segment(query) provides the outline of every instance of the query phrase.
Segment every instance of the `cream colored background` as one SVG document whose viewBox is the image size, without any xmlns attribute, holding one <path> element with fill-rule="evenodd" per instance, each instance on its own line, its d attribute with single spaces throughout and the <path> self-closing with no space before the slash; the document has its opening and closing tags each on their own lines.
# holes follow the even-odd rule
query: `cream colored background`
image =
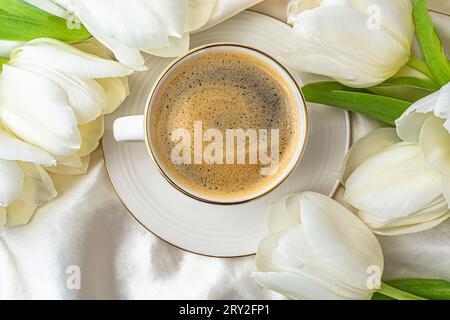
<svg viewBox="0 0 450 320">
<path fill-rule="evenodd" d="M 11 230 L 0 230 L 0 298 L 65 299 L 112 299 L 256 299 L 277 298 L 278 296 L 260 288 L 248 278 L 254 267 L 254 257 L 234 259 L 218 259 L 199 256 L 181 251 L 167 244 L 150 234 L 131 217 L 115 195 L 107 176 L 102 160 L 101 151 L 96 151 L 92 158 L 91 169 L 87 175 L 69 180 L 57 177 L 56 184 L 61 196 L 55 201 L 41 208 L 29 226 Z M 385 278 L 411 277 L 450 278 L 450 221 L 428 232 L 396 238 L 381 238 L 386 260 Z M 255 8 L 283 20 L 286 0 L 267 0 Z M 354 115 L 353 120 L 354 140 L 380 124 Z M 68 277 L 67 268 L 73 265 L 79 266 L 81 271 L 81 290 L 69 290 L 66 285 Z M 432 8 L 450 13 L 450 0 L 435 0 L 429 2 Z"/>
</svg>

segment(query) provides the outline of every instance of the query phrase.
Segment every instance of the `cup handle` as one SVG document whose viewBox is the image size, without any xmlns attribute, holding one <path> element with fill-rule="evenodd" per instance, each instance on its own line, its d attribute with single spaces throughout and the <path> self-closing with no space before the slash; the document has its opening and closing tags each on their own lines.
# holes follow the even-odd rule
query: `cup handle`
<svg viewBox="0 0 450 320">
<path fill-rule="evenodd" d="M 113 128 L 114 137 L 117 142 L 128 141 L 145 141 L 144 119 L 144 115 L 138 115 L 136 116 L 132 116 L 124 117 L 116 119 L 114 123 Z"/>
</svg>

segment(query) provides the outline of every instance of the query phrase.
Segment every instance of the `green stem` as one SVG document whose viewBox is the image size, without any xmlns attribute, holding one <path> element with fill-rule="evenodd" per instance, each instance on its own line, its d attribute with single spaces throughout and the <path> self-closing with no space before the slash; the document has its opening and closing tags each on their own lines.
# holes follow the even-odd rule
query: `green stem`
<svg viewBox="0 0 450 320">
<path fill-rule="evenodd" d="M 436 31 L 425 0 L 412 0 L 413 10 L 413 17 L 416 30 L 416 36 L 421 48 L 424 59 L 430 71 L 433 75 L 433 79 L 442 86 L 450 82 L 450 65 L 441 41 Z"/>
<path fill-rule="evenodd" d="M 411 106 L 410 102 L 370 93 L 367 89 L 357 89 L 347 87 L 339 83 L 326 81 L 327 82 L 321 82 L 308 84 L 303 87 L 302 91 L 305 97 L 306 101 L 313 103 L 317 103 L 336 107 L 355 112 L 361 113 L 372 118 L 382 121 L 390 125 L 395 126 L 395 121 Z"/>
<path fill-rule="evenodd" d="M 411 56 L 411 57 L 407 64 L 410 67 L 427 76 L 432 80 L 434 81 L 434 78 L 426 63 L 414 56 Z"/>
<path fill-rule="evenodd" d="M 426 298 L 420 297 L 390 286 L 383 282 L 381 285 L 381 288 L 377 291 L 380 293 L 388 297 L 392 298 L 396 300 L 427 300 Z"/>
<path fill-rule="evenodd" d="M 2 65 L 8 62 L 8 60 L 6 58 L 0 57 L 0 73 L 2 70 Z"/>
</svg>

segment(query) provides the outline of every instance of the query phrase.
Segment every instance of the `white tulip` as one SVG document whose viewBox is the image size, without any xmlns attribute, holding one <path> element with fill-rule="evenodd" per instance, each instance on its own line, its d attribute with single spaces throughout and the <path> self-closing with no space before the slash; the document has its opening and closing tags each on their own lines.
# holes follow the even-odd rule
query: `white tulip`
<svg viewBox="0 0 450 320">
<path fill-rule="evenodd" d="M 347 157 L 346 169 L 343 175 L 343 181 L 346 187 L 345 200 L 358 210 L 359 217 L 378 234 L 395 235 L 417 232 L 433 228 L 450 217 L 450 83 L 440 90 L 413 104 L 397 122 L 397 136 L 394 129 L 381 129 L 374 132 L 359 142 L 352 148 Z"/>
<path fill-rule="evenodd" d="M 309 192 L 300 194 L 288 196 L 276 203 L 272 206 L 269 227 L 272 234 L 261 242 L 256 258 L 257 270 L 252 276 L 256 281 L 266 288 L 276 291 L 293 299 L 371 299 L 374 292 L 380 287 L 384 264 L 382 250 L 376 238 L 366 226 L 352 213 L 334 200 L 319 194 Z"/>
<path fill-rule="evenodd" d="M 297 49 L 282 56 L 287 63 L 298 70 L 327 76 L 351 87 L 368 87 L 380 84 L 398 72 L 410 59 L 414 27 L 412 17 L 412 8 L 409 0 L 292 0 L 288 7 L 289 22 L 293 24 L 293 35 Z"/>
<path fill-rule="evenodd" d="M 24 44 L 22 43 L 24 42 L 18 41 L 4 40 L 0 40 L 0 58 L 4 58 L 9 59 L 11 51 Z"/>
<path fill-rule="evenodd" d="M 41 166 L 52 166 L 56 165 L 56 160 L 48 153 L 36 147 L 22 141 L 10 134 L 0 127 L 0 226 L 8 225 L 9 227 L 25 224 L 30 220 L 34 212 L 38 206 L 54 198 L 57 194 L 51 178 Z"/>
<path fill-rule="evenodd" d="M 358 211 L 358 215 L 375 233 L 385 235 L 396 235 L 417 232 L 429 229 L 443 222 L 450 216 L 449 205 L 445 198 L 446 193 L 445 178 L 440 172 L 427 162 L 421 149 L 417 144 L 402 141 L 398 138 L 394 129 L 384 128 L 375 131 L 355 144 L 348 153 L 342 179 L 346 189 L 344 196 L 344 200 Z"/>
<path fill-rule="evenodd" d="M 145 70 L 143 58 L 140 51 L 164 57 L 175 57 L 189 50 L 189 33 L 217 23 L 261 1 L 260 0 L 125 0 L 25 0 L 32 4 L 59 16 L 65 16 L 58 9 L 62 7 L 75 14 L 90 33 L 114 53 L 117 60 L 136 70 Z"/>
<path fill-rule="evenodd" d="M 397 125 L 397 132 L 400 138 L 410 143 L 419 144 L 426 161 L 448 179 L 450 179 L 450 82 L 438 91 L 413 104 L 396 123 Z M 450 193 L 450 189 L 446 191 Z"/>
<path fill-rule="evenodd" d="M 9 64 L 3 66 L 3 71 L 0 77 L 0 115 L 6 127 L 18 137 L 52 155 L 57 160 L 59 167 L 52 169 L 62 173 L 83 173 L 87 166 L 87 156 L 96 148 L 103 133 L 103 115 L 114 111 L 129 93 L 127 79 L 119 78 L 130 74 L 134 71 L 111 59 L 106 52 L 93 42 L 79 45 L 84 51 L 53 39 L 38 39 L 29 42 L 13 51 Z"/>
</svg>

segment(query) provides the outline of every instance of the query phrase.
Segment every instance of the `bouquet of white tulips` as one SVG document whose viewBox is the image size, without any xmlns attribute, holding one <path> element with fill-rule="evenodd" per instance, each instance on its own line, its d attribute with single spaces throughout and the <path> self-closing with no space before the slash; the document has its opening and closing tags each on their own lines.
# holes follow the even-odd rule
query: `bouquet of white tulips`
<svg viewBox="0 0 450 320">
<path fill-rule="evenodd" d="M 307 101 L 318 102 L 355 111 L 397 127 L 397 129 L 384 129 L 374 132 L 354 145 L 347 156 L 343 169 L 341 180 L 346 189 L 344 200 L 353 207 L 360 218 L 377 234 L 396 235 L 422 231 L 433 227 L 446 220 L 450 215 L 450 64 L 433 24 L 424 0 L 399 0 L 391 1 L 379 0 L 367 2 L 351 2 L 343 7 L 339 1 L 316 2 L 317 6 L 310 5 L 305 7 L 306 1 L 294 1 L 290 7 L 291 19 L 294 23 L 294 33 L 301 35 L 301 40 L 306 41 L 308 50 L 298 52 L 300 56 L 295 67 L 334 78 L 337 82 L 322 82 L 308 84 L 303 88 Z M 413 56 L 411 49 L 414 27 L 417 39 L 421 48 L 423 60 Z M 366 23 L 365 27 L 351 28 L 349 23 L 339 23 L 345 19 L 356 20 L 351 25 Z M 347 31 L 352 35 L 345 44 L 342 33 Z M 312 29 L 322 18 L 325 23 L 321 28 Z M 330 11 L 335 12 L 334 19 L 325 19 Z M 305 62 L 309 68 L 302 67 Z M 340 7 L 333 11 L 334 6 Z"/>
<path fill-rule="evenodd" d="M 390 236 L 423 231 L 436 226 L 450 217 L 450 64 L 434 27 L 424 0 L 324 1 L 295 0 L 290 3 L 288 13 L 298 47 L 295 51 L 286 53 L 283 57 L 294 69 L 329 77 L 335 80 L 308 84 L 302 88 L 307 101 L 325 104 L 361 113 L 386 123 L 389 127 L 376 130 L 356 143 L 346 156 L 340 177 L 345 188 L 344 203 L 352 212 L 330 199 L 313 193 L 290 195 L 272 206 L 269 224 L 270 235 L 260 245 L 257 256 L 257 271 L 252 275 L 260 284 L 295 299 L 449 299 L 450 283 L 443 280 L 410 279 L 382 282 L 383 256 L 377 240 L 372 233 Z M 413 56 L 411 50 L 414 30 L 422 51 L 423 60 Z"/>
<path fill-rule="evenodd" d="M 28 223 L 37 207 L 56 197 L 57 193 L 51 177 L 53 173 L 69 175 L 86 173 L 89 162 L 89 155 L 96 149 L 103 134 L 103 115 L 114 111 L 123 101 L 129 93 L 126 77 L 132 73 L 131 69 L 112 59 L 112 55 L 99 43 L 92 41 L 70 45 L 62 41 L 81 41 L 91 37 L 83 26 L 76 29 L 68 29 L 64 20 L 37 9 L 22 1 L 5 0 L 0 2 L 0 9 L 8 16 L 23 16 L 23 23 L 15 21 L 12 27 L 9 20 L 2 18 L 0 36 L 3 57 L 0 61 L 1 68 L 0 81 L 0 158 L 1 165 L 0 194 L 0 226 L 16 226 Z M 30 28 L 27 21 L 34 21 L 34 27 Z"/>
<path fill-rule="evenodd" d="M 52 181 L 52 174 L 74 175 L 87 173 L 90 154 L 96 149 L 103 134 L 103 116 L 114 111 L 129 94 L 127 77 L 135 71 L 141 71 L 146 69 L 142 52 L 163 56 L 177 56 L 189 50 L 189 33 L 213 25 L 262 0 L 231 1 L 225 0 L 98 0 L 94 1 L 76 0 L 0 0 L 0 129 L 0 226 L 12 227 L 28 223 L 37 207 L 56 197 L 57 193 Z"/>
<path fill-rule="evenodd" d="M 126 78 L 132 71 L 119 63 L 111 60 L 104 48 L 94 42 L 81 44 L 74 47 L 54 39 L 40 38 L 23 44 L 12 52 L 8 64 L 4 64 L 0 79 L 0 113 L 2 125 L 0 129 L 0 136 L 2 169 L 0 173 L 6 177 L 0 181 L 0 225 L 14 226 L 27 223 L 38 206 L 55 197 L 56 193 L 50 176 L 47 172 L 70 175 L 86 173 L 89 162 L 89 155 L 96 149 L 103 134 L 103 115 L 114 111 L 122 102 L 129 93 Z"/>
<path fill-rule="evenodd" d="M 362 300 L 373 299 L 418 300 L 429 299 L 450 299 L 450 283 L 442 280 L 426 280 L 410 279 L 385 282 L 381 282 L 384 266 L 384 259 L 380 244 L 369 228 L 350 211 L 332 199 L 316 193 L 307 192 L 288 196 L 273 204 L 270 212 L 269 225 L 270 235 L 260 243 L 256 260 L 257 271 L 251 276 L 263 286 L 276 291 L 292 299 Z"/>
</svg>

